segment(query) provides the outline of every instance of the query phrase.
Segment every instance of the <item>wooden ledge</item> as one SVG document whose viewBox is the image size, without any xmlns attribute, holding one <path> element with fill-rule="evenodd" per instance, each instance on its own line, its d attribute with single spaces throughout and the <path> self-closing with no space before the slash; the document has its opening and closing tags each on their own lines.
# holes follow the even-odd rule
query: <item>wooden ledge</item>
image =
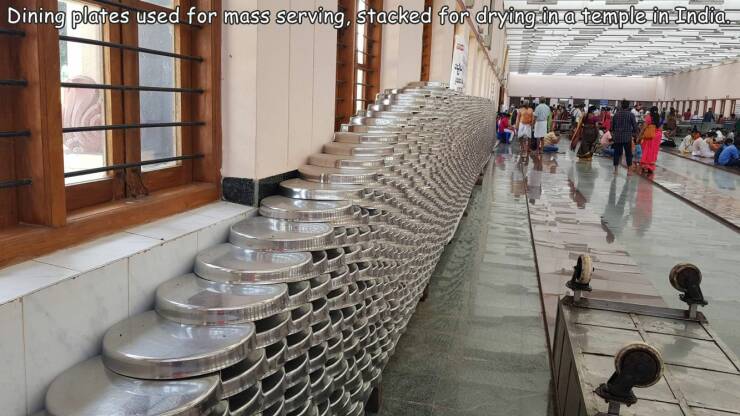
<svg viewBox="0 0 740 416">
<path fill-rule="evenodd" d="M 121 200 L 71 212 L 67 218 L 67 224 L 59 228 L 28 225 L 20 225 L 0 231 L 0 267 L 4 267 L 82 243 L 86 241 L 192 209 L 217 200 L 219 196 L 218 185 L 209 183 L 194 183 L 186 185 L 155 192 L 144 198 L 133 200 Z"/>
</svg>

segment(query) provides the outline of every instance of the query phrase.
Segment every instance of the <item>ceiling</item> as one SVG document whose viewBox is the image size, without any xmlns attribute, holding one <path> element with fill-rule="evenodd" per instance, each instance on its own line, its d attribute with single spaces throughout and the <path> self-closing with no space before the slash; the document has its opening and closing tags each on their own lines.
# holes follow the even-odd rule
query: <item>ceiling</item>
<svg viewBox="0 0 740 416">
<path fill-rule="evenodd" d="M 504 0 L 505 11 L 511 6 L 518 10 L 529 9 L 538 11 L 537 23 L 534 29 L 525 29 L 523 24 L 507 25 L 506 30 L 509 49 L 509 71 L 522 74 L 623 76 L 636 76 L 645 77 L 666 75 L 740 60 L 740 0 L 517 0 Z M 628 9 L 633 3 L 637 9 L 646 9 L 649 23 L 652 18 L 653 7 L 671 11 L 671 22 L 675 21 L 676 13 L 673 8 L 679 6 L 695 9 L 703 9 L 706 5 L 725 11 L 730 24 L 682 25 L 673 23 L 665 25 L 640 24 L 627 24 L 621 29 L 616 26 L 586 26 L 583 22 L 580 12 L 585 6 L 591 9 Z M 559 10 L 561 15 L 568 10 L 577 10 L 578 23 L 572 26 L 564 23 L 552 25 L 542 25 L 541 10 L 543 6 L 551 10 Z"/>
</svg>

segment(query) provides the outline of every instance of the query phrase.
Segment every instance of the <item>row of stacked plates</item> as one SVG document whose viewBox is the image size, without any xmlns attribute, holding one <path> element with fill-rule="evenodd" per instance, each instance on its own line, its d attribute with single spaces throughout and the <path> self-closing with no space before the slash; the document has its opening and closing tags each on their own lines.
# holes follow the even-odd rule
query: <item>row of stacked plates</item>
<svg viewBox="0 0 740 416">
<path fill-rule="evenodd" d="M 300 177 L 281 183 L 281 194 L 264 198 L 258 215 L 231 226 L 229 242 L 198 253 L 193 272 L 165 282 L 157 289 L 155 310 L 136 315 L 114 325 L 103 337 L 103 354 L 75 366 L 54 380 L 46 396 L 46 413 L 57 416 L 80 415 L 363 415 L 366 403 L 420 299 L 444 246 L 451 238 L 479 174 L 490 153 L 493 134 L 493 105 L 487 100 L 459 95 L 439 84 L 418 83 L 379 94 L 376 103 L 350 120 L 322 150 L 299 169 Z"/>
</svg>

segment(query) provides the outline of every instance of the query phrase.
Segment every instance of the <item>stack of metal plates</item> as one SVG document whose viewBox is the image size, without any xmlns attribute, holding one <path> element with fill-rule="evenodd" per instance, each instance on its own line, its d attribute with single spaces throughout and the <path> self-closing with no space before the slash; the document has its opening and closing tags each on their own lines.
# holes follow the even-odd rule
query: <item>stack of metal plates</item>
<svg viewBox="0 0 740 416">
<path fill-rule="evenodd" d="M 422 295 L 445 244 L 451 239 L 478 175 L 490 155 L 494 124 L 491 101 L 460 95 L 436 83 L 414 83 L 403 89 L 384 91 L 373 105 L 350 120 L 324 149 L 299 170 L 301 177 L 281 183 L 281 194 L 263 199 L 257 216 L 233 225 L 228 243 L 210 248 L 198 254 L 193 273 L 164 282 L 156 291 L 156 310 L 133 316 L 113 326 L 104 337 L 102 354 L 69 370 L 54 380 L 47 396 L 47 413 L 54 415 L 140 414 L 145 415 L 362 415 L 367 401 Z"/>
</svg>

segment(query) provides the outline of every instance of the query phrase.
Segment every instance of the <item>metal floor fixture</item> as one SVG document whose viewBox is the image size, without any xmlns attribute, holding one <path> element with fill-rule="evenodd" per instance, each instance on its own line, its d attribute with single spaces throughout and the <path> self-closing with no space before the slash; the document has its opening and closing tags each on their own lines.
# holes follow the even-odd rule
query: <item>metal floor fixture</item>
<svg viewBox="0 0 740 416">
<path fill-rule="evenodd" d="M 460 95 L 437 83 L 413 83 L 402 89 L 388 90 L 335 134 L 335 141 L 298 170 L 302 177 L 281 183 L 281 194 L 262 199 L 259 215 L 231 226 L 229 242 L 198 253 L 193 273 L 164 282 L 157 290 L 155 310 L 136 315 L 114 325 L 104 336 L 102 355 L 78 364 L 55 379 L 46 394 L 46 414 L 57 416 L 118 414 L 223 416 L 228 415 L 363 415 L 368 400 L 429 281 L 446 243 L 452 238 L 478 176 L 492 151 L 494 105 L 488 100 Z"/>
</svg>

